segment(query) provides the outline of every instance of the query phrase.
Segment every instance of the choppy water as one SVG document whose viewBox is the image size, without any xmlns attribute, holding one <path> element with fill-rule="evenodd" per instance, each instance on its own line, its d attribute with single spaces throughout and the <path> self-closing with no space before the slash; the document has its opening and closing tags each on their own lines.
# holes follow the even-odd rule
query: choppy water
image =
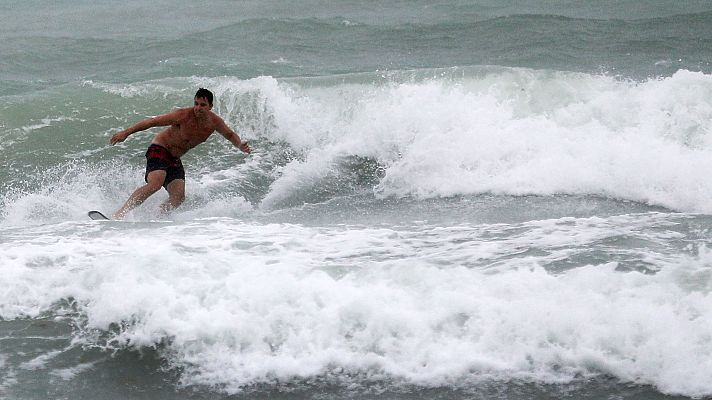
<svg viewBox="0 0 712 400">
<path fill-rule="evenodd" d="M 148 399 L 281 398 L 447 399 L 612 398 L 641 399 L 712 397 L 712 256 L 710 250 L 712 171 L 712 7 L 705 1 L 515 2 L 303 2 L 299 4 L 219 1 L 206 4 L 160 1 L 152 4 L 72 1 L 34 2 L 0 6 L 6 20 L 0 31 L 0 186 L 0 399 L 68 398 Z M 167 194 L 160 192 L 121 222 L 89 222 L 85 213 L 92 208 L 112 213 L 143 180 L 144 151 L 155 131 L 136 134 L 120 146 L 108 146 L 110 135 L 142 118 L 189 105 L 199 85 L 216 92 L 215 109 L 255 150 L 246 157 L 218 135 L 185 156 L 188 200 L 167 218 L 156 210 Z"/>
</svg>

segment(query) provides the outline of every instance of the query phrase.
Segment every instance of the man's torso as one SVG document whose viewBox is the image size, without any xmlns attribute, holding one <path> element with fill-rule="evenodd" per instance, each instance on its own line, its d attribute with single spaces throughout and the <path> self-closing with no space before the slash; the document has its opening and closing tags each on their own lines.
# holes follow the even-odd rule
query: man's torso
<svg viewBox="0 0 712 400">
<path fill-rule="evenodd" d="M 216 129 L 216 123 L 213 115 L 207 115 L 202 120 L 198 120 L 191 108 L 180 110 L 181 116 L 179 123 L 170 126 L 155 136 L 152 143 L 165 147 L 172 155 L 178 158 L 197 145 L 204 142 Z"/>
</svg>

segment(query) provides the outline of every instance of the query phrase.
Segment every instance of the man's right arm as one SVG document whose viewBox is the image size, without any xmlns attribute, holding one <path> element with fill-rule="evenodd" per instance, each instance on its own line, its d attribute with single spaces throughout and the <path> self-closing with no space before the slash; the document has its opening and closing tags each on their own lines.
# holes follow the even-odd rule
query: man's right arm
<svg viewBox="0 0 712 400">
<path fill-rule="evenodd" d="M 115 134 L 111 137 L 110 142 L 113 145 L 124 141 L 132 134 L 157 126 L 166 126 L 178 124 L 182 116 L 181 109 L 173 112 L 150 118 L 145 119 Z"/>
</svg>

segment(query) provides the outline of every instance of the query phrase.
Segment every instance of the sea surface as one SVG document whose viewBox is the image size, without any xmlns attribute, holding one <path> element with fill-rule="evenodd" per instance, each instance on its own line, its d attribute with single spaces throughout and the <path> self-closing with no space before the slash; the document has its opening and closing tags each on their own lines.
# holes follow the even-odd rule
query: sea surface
<svg viewBox="0 0 712 400">
<path fill-rule="evenodd" d="M 712 397 L 712 2 L 699 0 L 499 0 L 187 1 L 29 0 L 0 3 L 0 302 L 0 399 L 231 399 L 518 400 L 541 399 L 683 399 Z M 187 200 L 176 212 L 162 216 L 158 205 L 168 197 L 162 190 L 121 221 L 90 221 L 89 209 L 112 214 L 143 181 L 146 149 L 157 129 L 135 134 L 118 146 L 109 146 L 110 136 L 142 119 L 190 105 L 199 86 L 215 91 L 215 111 L 251 145 L 254 153 L 245 156 L 218 134 L 185 155 Z"/>
</svg>

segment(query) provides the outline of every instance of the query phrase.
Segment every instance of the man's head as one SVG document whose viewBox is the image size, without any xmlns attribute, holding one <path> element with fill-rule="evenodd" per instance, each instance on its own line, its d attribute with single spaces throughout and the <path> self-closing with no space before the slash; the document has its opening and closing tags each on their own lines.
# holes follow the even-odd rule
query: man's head
<svg viewBox="0 0 712 400">
<path fill-rule="evenodd" d="M 206 112 L 212 109 L 213 103 L 213 93 L 206 89 L 200 88 L 196 93 L 194 100 L 194 105 L 193 109 L 196 116 L 201 117 L 206 114 Z"/>
<path fill-rule="evenodd" d="M 200 89 L 196 92 L 195 97 L 196 99 L 201 98 L 202 98 L 206 99 L 210 106 L 212 107 L 213 103 L 213 94 L 210 90 L 203 88 L 198 88 Z"/>
</svg>

